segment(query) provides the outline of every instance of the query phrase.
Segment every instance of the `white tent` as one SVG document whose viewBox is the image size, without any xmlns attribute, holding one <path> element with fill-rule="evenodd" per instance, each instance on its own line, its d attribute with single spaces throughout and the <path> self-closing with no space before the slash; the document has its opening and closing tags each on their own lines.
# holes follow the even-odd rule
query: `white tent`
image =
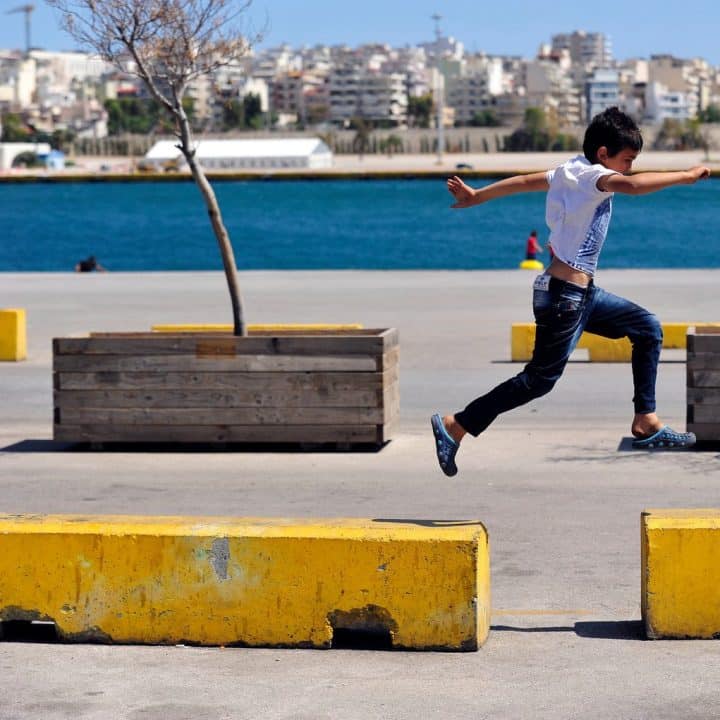
<svg viewBox="0 0 720 720">
<path fill-rule="evenodd" d="M 200 140 L 195 142 L 197 162 L 206 170 L 226 170 L 262 168 L 328 168 L 332 166 L 332 152 L 326 144 L 318 138 L 302 138 L 294 139 L 280 138 L 282 139 L 212 140 Z M 159 164 L 169 161 L 182 161 L 183 159 L 176 141 L 157 141 L 145 156 L 145 160 Z"/>
<path fill-rule="evenodd" d="M 46 155 L 50 153 L 52 147 L 47 143 L 0 143 L 0 170 L 7 170 L 11 169 L 16 158 L 21 154 L 28 152 L 37 155 Z"/>
</svg>

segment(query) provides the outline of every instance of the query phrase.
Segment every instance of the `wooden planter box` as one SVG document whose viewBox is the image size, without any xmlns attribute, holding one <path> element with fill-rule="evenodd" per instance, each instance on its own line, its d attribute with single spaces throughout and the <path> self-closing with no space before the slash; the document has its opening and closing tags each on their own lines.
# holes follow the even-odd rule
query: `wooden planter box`
<svg viewBox="0 0 720 720">
<path fill-rule="evenodd" d="M 391 437 L 399 416 L 398 333 L 395 328 L 334 331 L 252 333 L 247 337 L 234 337 L 228 333 L 169 334 L 151 333 L 93 333 L 85 337 L 59 338 L 53 340 L 54 399 L 54 440 L 101 443 L 115 442 L 190 443 L 294 443 L 383 444 Z"/>
<path fill-rule="evenodd" d="M 688 329 L 687 336 L 687 430 L 695 433 L 699 442 L 710 443 L 720 443 L 720 328 L 697 326 Z"/>
</svg>

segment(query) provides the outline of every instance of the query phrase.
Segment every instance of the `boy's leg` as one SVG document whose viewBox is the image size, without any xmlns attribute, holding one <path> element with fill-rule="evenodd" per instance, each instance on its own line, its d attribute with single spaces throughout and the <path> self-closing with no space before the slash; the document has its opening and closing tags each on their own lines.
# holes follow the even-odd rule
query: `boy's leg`
<svg viewBox="0 0 720 720">
<path fill-rule="evenodd" d="M 595 288 L 589 310 L 585 331 L 613 339 L 628 337 L 632 345 L 632 368 L 634 388 L 633 403 L 637 420 L 633 424 L 642 423 L 645 417 L 645 427 L 635 429 L 645 433 L 659 429 L 661 425 L 655 415 L 656 408 L 655 391 L 658 365 L 663 336 L 661 326 L 656 316 L 644 308 L 624 298 L 615 295 L 600 288 Z"/>
<path fill-rule="evenodd" d="M 486 429 L 499 414 L 520 406 L 549 392 L 561 375 L 582 333 L 585 322 L 586 302 L 589 289 L 544 276 L 539 276 L 546 281 L 535 285 L 533 297 L 533 306 L 536 322 L 536 340 L 532 358 L 521 373 L 499 385 L 485 395 L 474 400 L 462 411 L 444 418 L 446 427 L 450 433 L 457 440 L 455 423 L 464 431 L 476 436 Z"/>
<path fill-rule="evenodd" d="M 585 331 L 615 339 L 628 336 L 632 345 L 632 366 L 634 389 L 634 416 L 631 427 L 632 434 L 637 438 L 647 438 L 661 431 L 665 427 L 656 413 L 655 391 L 658 365 L 663 336 L 661 324 L 655 315 L 635 303 L 607 292 L 596 287 L 590 303 Z M 671 445 L 688 446 L 695 442 L 691 433 L 676 433 L 667 429 Z"/>
</svg>

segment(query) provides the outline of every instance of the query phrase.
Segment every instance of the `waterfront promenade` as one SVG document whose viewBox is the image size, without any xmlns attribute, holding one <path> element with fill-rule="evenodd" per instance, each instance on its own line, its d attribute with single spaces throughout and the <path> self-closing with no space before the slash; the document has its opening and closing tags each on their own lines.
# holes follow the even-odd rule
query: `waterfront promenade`
<svg viewBox="0 0 720 720">
<path fill-rule="evenodd" d="M 717 717 L 717 641 L 642 641 L 640 621 L 640 512 L 647 507 L 720 507 L 718 451 L 640 454 L 628 450 L 632 387 L 629 365 L 588 364 L 579 353 L 552 394 L 501 419 L 477 440 L 468 442 L 458 455 L 459 475 L 449 480 L 437 469 L 428 419 L 431 412 L 452 410 L 522 367 L 510 362 L 510 323 L 530 321 L 531 273 L 519 270 L 487 272 L 242 272 L 240 278 L 250 322 L 359 322 L 368 327 L 397 327 L 400 332 L 401 423 L 397 438 L 378 453 L 230 451 L 78 451 L 52 443 L 51 338 L 95 330 L 148 330 L 153 323 L 229 322 L 229 302 L 222 273 L 0 274 L 3 306 L 28 310 L 28 361 L 0 365 L 0 483 L 3 513 L 100 513 L 437 519 L 479 518 L 487 525 L 491 541 L 493 613 L 490 639 L 479 652 L 467 654 L 22 644 L 0 643 L 0 718 L 191 720 L 230 718 L 336 719 L 395 718 L 669 719 Z M 718 321 L 719 271 L 615 271 L 599 272 L 597 284 L 651 307 L 663 321 Z M 663 351 L 659 382 L 659 409 L 667 423 L 683 429 L 685 421 L 685 368 L 682 351 Z"/>
<path fill-rule="evenodd" d="M 532 152 L 504 153 L 446 153 L 439 159 L 436 154 L 399 154 L 392 156 L 380 154 L 353 155 L 334 154 L 332 167 L 325 169 L 243 169 L 241 175 L 264 177 L 290 175 L 324 176 L 401 174 L 406 175 L 447 175 L 457 172 L 457 164 L 471 166 L 462 171 L 486 176 L 547 170 L 559 165 L 578 152 L 558 152 L 536 153 Z M 110 176 L 131 174 L 139 158 L 82 156 L 72 159 L 73 164 L 61 171 L 33 170 L 14 169 L 0 174 L 0 179 L 22 176 L 55 177 Z M 644 150 L 634 165 L 634 171 L 679 170 L 701 164 L 706 165 L 712 170 L 720 169 L 720 152 L 712 150 L 708 156 L 703 150 L 666 152 Z M 214 176 L 233 175 L 238 171 L 213 171 Z"/>
</svg>

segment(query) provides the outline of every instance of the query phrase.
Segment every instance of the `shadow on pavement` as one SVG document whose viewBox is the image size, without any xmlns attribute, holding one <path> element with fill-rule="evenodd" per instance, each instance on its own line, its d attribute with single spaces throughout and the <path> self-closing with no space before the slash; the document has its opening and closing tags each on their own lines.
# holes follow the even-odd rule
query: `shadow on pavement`
<svg viewBox="0 0 720 720">
<path fill-rule="evenodd" d="M 581 637 L 602 639 L 646 640 L 644 625 L 640 619 L 635 621 L 590 621 L 576 622 L 574 628 L 577 635 Z"/>
<path fill-rule="evenodd" d="M 107 443 L 65 442 L 41 439 L 28 439 L 0 448 L 0 452 L 15 453 L 87 452 L 122 453 L 214 453 L 222 452 L 231 453 L 341 453 L 379 453 L 390 441 L 380 445 L 376 444 L 300 443 L 132 443 L 125 442 Z"/>
<path fill-rule="evenodd" d="M 646 640 L 644 628 L 642 621 L 589 621 L 577 622 L 572 626 L 519 627 L 504 625 L 491 625 L 491 631 L 503 631 L 523 633 L 543 633 L 574 632 L 578 637 L 596 639 L 621 640 Z"/>
<path fill-rule="evenodd" d="M 500 631 L 505 632 L 532 633 L 548 633 L 573 632 L 574 628 L 571 626 L 560 626 L 538 627 L 522 627 L 503 625 L 491 625 L 490 629 L 494 632 Z"/>
<path fill-rule="evenodd" d="M 693 448 L 663 448 L 641 449 L 633 449 L 632 444 L 634 438 L 630 436 L 626 436 L 621 439 L 617 449 L 618 452 L 631 452 L 640 455 L 643 453 L 654 453 L 711 452 L 715 452 L 720 450 L 720 443 L 706 442 L 698 442 Z"/>
</svg>

